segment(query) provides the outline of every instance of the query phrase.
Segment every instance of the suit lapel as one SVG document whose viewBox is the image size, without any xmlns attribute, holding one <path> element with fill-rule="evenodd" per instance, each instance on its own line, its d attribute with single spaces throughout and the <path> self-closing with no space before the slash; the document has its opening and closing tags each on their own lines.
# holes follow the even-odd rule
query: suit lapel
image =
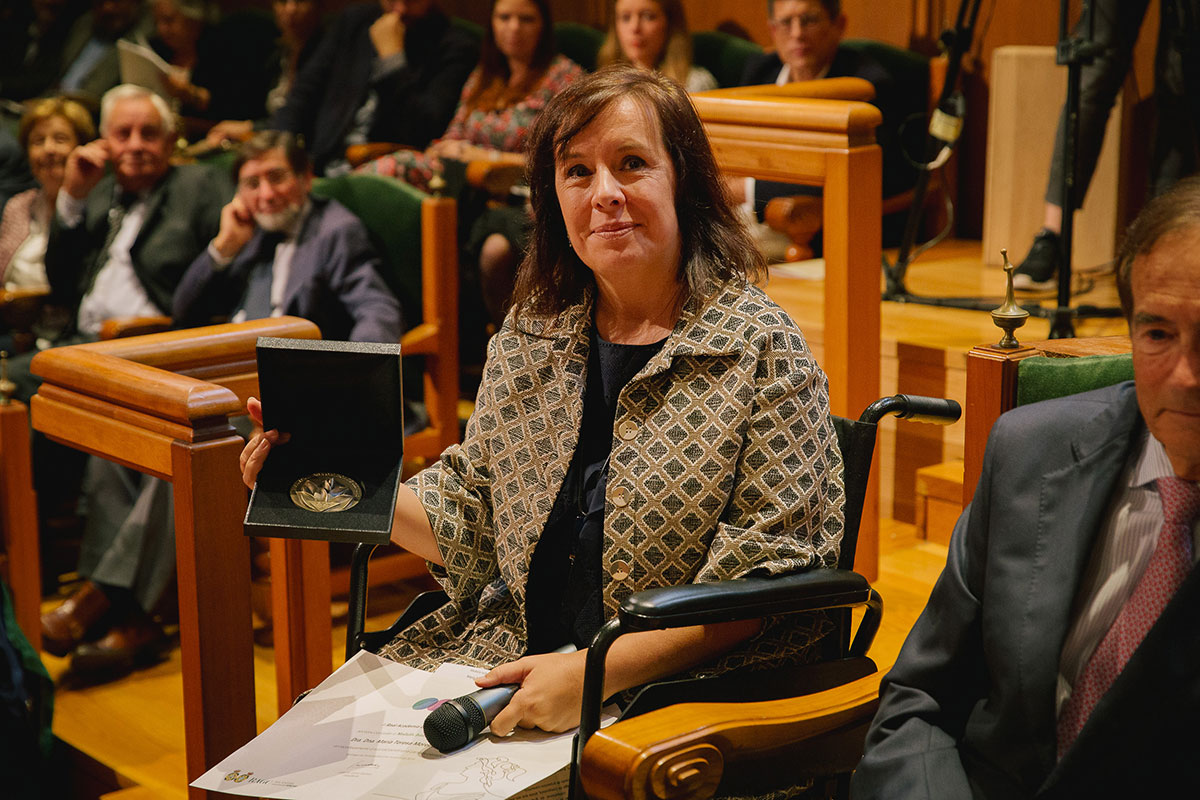
<svg viewBox="0 0 1200 800">
<path fill-rule="evenodd" d="M 317 236 L 320 226 L 321 215 L 325 207 L 320 198 L 310 198 L 311 206 L 302 223 L 300 233 L 295 242 L 296 247 L 290 264 L 281 307 L 284 313 L 293 313 L 293 302 L 301 288 L 315 286 L 314 277 L 320 266 L 319 259 L 321 254 L 314 252 L 304 245 Z"/>
<path fill-rule="evenodd" d="M 1117 480 L 1121 474 L 1140 423 L 1134 391 L 1130 390 L 1106 413 L 1096 417 L 1078 433 L 1071 444 L 1073 463 L 1042 475 L 1027 601 L 1021 628 L 1019 658 L 1026 718 L 1035 742 L 1039 742 L 1046 772 L 1054 766 L 1055 719 L 1054 698 L 1062 645 L 1074 616 L 1074 599 Z"/>
</svg>

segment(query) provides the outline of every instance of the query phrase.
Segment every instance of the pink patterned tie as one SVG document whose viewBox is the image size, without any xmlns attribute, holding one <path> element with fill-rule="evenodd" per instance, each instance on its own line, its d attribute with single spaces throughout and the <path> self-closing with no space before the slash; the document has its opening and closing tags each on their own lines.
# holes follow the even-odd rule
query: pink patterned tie
<svg viewBox="0 0 1200 800">
<path fill-rule="evenodd" d="M 1192 567 L 1192 525 L 1200 514 L 1200 484 L 1175 477 L 1157 479 L 1157 486 L 1162 503 L 1164 519 L 1156 547 L 1139 582 L 1084 668 L 1060 714 L 1057 727 L 1058 755 L 1060 759 L 1075 740 L 1095 705 L 1112 684 Z"/>
</svg>

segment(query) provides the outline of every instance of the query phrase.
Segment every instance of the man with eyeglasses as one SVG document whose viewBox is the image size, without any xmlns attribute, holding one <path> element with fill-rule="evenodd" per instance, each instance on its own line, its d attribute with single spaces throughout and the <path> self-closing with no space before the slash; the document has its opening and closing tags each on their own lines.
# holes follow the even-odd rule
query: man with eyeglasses
<svg viewBox="0 0 1200 800">
<path fill-rule="evenodd" d="M 841 9 L 840 0 L 767 0 L 769 23 L 776 52 L 764 54 L 748 62 L 742 81 L 744 85 L 775 84 L 782 85 L 789 82 L 812 80 L 846 75 L 848 70 L 857 70 L 857 65 L 847 64 L 837 71 L 838 75 L 828 75 L 839 52 L 839 44 L 845 31 L 847 20 Z"/>
<path fill-rule="evenodd" d="M 402 331 L 400 304 L 378 273 L 379 258 L 361 221 L 337 201 L 309 195 L 314 175 L 306 152 L 295 134 L 264 130 L 242 145 L 234 164 L 237 193 L 222 211 L 220 229 L 205 251 L 196 258 L 182 280 L 174 298 L 173 315 L 179 325 L 202 325 L 224 317 L 235 322 L 286 314 L 307 318 L 318 324 L 325 339 L 362 341 L 397 342 Z"/>
<path fill-rule="evenodd" d="M 839 0 L 767 0 L 769 25 L 776 50 L 749 59 L 743 74 L 742 85 L 777 84 L 840 77 L 857 77 L 867 80 L 875 89 L 874 104 L 881 110 L 884 119 L 877 131 L 877 139 L 883 152 L 883 197 L 889 197 L 911 188 L 916 178 L 915 170 L 903 156 L 900 129 L 905 119 L 912 114 L 925 112 L 926 105 L 925 87 L 904 87 L 878 62 L 861 52 L 841 45 L 848 21 Z M 820 195 L 820 189 L 792 184 L 743 179 L 731 185 L 732 192 L 753 205 L 760 222 L 769 199 L 799 195 Z M 884 240 L 898 239 L 903 225 L 903 213 L 895 220 L 885 217 Z M 917 124 L 911 127 L 915 136 L 907 136 L 919 144 L 923 125 Z"/>
</svg>

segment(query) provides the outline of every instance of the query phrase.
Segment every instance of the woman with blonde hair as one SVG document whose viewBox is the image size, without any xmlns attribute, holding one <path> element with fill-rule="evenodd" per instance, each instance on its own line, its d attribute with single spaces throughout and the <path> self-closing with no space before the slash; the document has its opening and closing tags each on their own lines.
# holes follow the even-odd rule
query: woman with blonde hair
<svg viewBox="0 0 1200 800">
<path fill-rule="evenodd" d="M 89 112 L 79 103 L 62 97 L 51 97 L 30 102 L 19 123 L 18 140 L 28 159 L 31 171 L 39 186 L 13 196 L 4 206 L 0 226 L 0 288 L 11 289 L 47 286 L 44 262 L 47 240 L 56 197 L 63 181 L 67 156 L 78 145 L 86 143 L 95 137 L 95 129 Z"/>
<path fill-rule="evenodd" d="M 692 63 L 692 47 L 684 10 L 680 0 L 616 0 L 607 36 L 597 55 L 598 67 L 620 62 L 627 62 L 644 69 L 656 70 L 682 84 L 690 93 L 718 88 L 716 78 L 705 68 Z"/>
</svg>

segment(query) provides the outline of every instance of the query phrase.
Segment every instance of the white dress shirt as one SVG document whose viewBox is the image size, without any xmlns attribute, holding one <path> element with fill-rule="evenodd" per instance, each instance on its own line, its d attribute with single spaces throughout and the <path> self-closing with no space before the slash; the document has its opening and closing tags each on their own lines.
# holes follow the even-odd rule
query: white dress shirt
<svg viewBox="0 0 1200 800">
<path fill-rule="evenodd" d="M 145 221 L 148 207 L 144 193 L 127 210 L 107 253 L 102 255 L 103 264 L 90 289 L 81 301 L 77 321 L 78 331 L 96 337 L 104 320 L 116 317 L 139 316 L 157 316 L 165 313 L 154 304 L 134 270 L 131 251 Z M 83 222 L 87 199 L 73 198 L 65 189 L 60 191 L 56 200 L 57 213 L 65 227 L 74 228 Z"/>
</svg>

